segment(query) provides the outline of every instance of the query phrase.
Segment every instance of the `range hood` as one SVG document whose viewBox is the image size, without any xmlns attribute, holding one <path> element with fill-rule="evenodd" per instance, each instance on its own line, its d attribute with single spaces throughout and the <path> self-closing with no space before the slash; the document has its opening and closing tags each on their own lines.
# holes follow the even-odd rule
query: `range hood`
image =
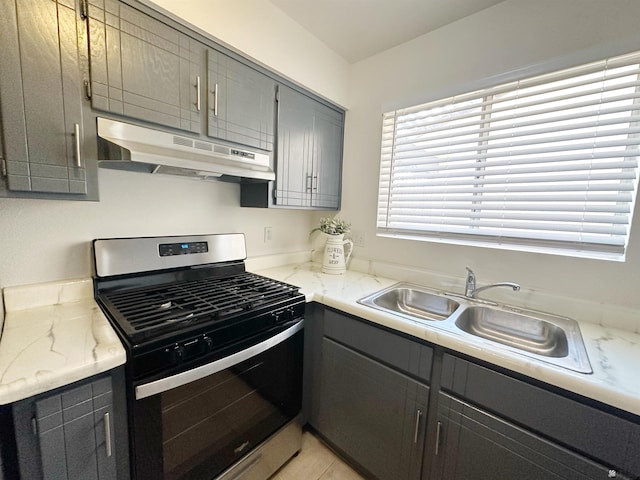
<svg viewBox="0 0 640 480">
<path fill-rule="evenodd" d="M 98 138 L 104 140 L 99 142 L 99 163 L 100 167 L 142 172 L 185 176 L 203 179 L 219 179 L 228 180 L 251 179 L 255 181 L 267 181 L 275 179 L 275 175 L 270 166 L 270 156 L 265 153 L 237 148 L 158 130 L 104 118 L 98 116 L 97 121 Z"/>
</svg>

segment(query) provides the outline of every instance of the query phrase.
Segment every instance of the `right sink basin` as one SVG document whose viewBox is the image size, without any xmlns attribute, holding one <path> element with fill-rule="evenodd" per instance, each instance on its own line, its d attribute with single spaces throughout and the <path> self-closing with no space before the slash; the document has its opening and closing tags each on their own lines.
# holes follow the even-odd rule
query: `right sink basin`
<svg viewBox="0 0 640 480">
<path fill-rule="evenodd" d="M 569 352 L 567 334 L 562 327 L 544 320 L 526 315 L 480 306 L 471 306 L 462 311 L 455 321 L 455 325 L 464 332 L 512 347 L 542 356 L 559 358 L 566 357 Z"/>
</svg>

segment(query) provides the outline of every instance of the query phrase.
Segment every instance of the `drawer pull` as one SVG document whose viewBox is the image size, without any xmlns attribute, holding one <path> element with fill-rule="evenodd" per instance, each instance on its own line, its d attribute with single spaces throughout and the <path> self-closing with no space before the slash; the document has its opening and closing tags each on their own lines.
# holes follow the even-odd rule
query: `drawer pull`
<svg viewBox="0 0 640 480">
<path fill-rule="evenodd" d="M 197 92 L 196 105 L 197 111 L 200 112 L 201 108 L 201 89 L 200 76 L 196 76 L 196 88 Z"/>
<path fill-rule="evenodd" d="M 442 422 L 438 421 L 437 422 L 436 432 L 435 447 L 435 453 L 436 457 L 439 454 L 441 438 L 442 424 Z"/>
<path fill-rule="evenodd" d="M 108 412 L 104 414 L 105 441 L 106 451 L 107 458 L 112 456 L 112 449 L 111 432 L 110 419 L 110 415 Z"/>
<path fill-rule="evenodd" d="M 74 125 L 74 135 L 75 157 L 75 165 L 80 168 L 82 167 L 81 152 L 80 124 L 76 123 Z"/>
<path fill-rule="evenodd" d="M 414 432 L 414 444 L 418 444 L 418 437 L 420 422 L 422 415 L 422 411 L 418 408 L 416 415 L 415 427 Z"/>
</svg>

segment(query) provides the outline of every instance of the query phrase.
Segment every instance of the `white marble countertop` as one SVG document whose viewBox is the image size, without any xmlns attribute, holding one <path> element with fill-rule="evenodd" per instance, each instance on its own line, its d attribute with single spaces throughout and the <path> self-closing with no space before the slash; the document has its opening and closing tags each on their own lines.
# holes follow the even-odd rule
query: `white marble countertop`
<svg viewBox="0 0 640 480">
<path fill-rule="evenodd" d="M 0 342 L 0 404 L 11 403 L 103 372 L 125 363 L 126 353 L 113 329 L 93 299 L 91 279 L 4 288 L 6 314 L 4 328 Z M 419 322 L 414 322 L 358 304 L 358 299 L 394 284 L 396 280 L 354 271 L 339 275 L 321 274 L 319 264 L 302 263 L 251 271 L 299 286 L 309 300 L 320 303 L 513 371 L 635 414 L 640 415 L 640 335 L 621 330 L 578 321 L 594 374 L 581 374 L 522 356 L 507 353 L 469 342 L 462 337 Z"/>
<path fill-rule="evenodd" d="M 462 337 L 418 322 L 409 321 L 356 303 L 358 299 L 394 284 L 397 280 L 351 271 L 341 275 L 323 275 L 318 264 L 304 263 L 300 264 L 256 270 L 254 272 L 301 287 L 308 301 L 314 301 L 417 337 L 444 347 L 479 359 L 635 414 L 640 416 L 640 335 L 620 330 L 578 321 L 591 365 L 593 369 L 593 374 L 582 374 L 531 359 L 525 356 L 505 353 L 487 346 L 470 343 Z"/>
<path fill-rule="evenodd" d="M 0 345 L 0 404 L 6 404 L 57 388 L 109 370 L 125 363 L 126 353 L 115 332 L 94 300 L 91 279 L 75 280 L 4 288 L 4 299 L 6 313 Z"/>
</svg>

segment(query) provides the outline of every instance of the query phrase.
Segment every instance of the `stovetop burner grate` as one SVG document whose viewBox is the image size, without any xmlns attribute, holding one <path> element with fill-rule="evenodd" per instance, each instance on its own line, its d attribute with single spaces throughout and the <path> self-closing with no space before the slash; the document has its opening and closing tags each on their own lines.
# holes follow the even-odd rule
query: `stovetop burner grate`
<svg viewBox="0 0 640 480">
<path fill-rule="evenodd" d="M 202 320 L 219 320 L 258 309 L 298 295 L 298 288 L 272 279 L 245 272 L 239 275 L 221 278 L 208 278 L 175 282 L 169 284 L 135 288 L 105 293 L 101 296 L 110 304 L 109 308 L 114 310 L 118 319 L 125 322 L 125 330 L 129 331 L 129 337 L 146 336 L 157 331 L 165 331 Z"/>
</svg>

